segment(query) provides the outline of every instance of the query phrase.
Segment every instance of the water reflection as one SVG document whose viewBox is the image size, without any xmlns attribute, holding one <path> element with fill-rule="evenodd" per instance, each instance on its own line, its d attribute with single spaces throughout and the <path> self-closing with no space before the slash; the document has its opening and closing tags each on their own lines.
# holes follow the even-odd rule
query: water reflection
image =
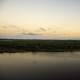
<svg viewBox="0 0 80 80">
<path fill-rule="evenodd" d="M 66 52 L 60 53 L 62 52 L 58 53 L 41 53 L 43 52 L 39 53 L 41 52 L 35 53 L 30 52 L 28 53 L 17 53 L 7 54 L 9 53 L 0 54 L 0 80 L 76 80 L 80 79 L 79 75 L 80 77 L 80 52 L 76 52 L 72 53 L 68 52 L 64 53 Z"/>
</svg>

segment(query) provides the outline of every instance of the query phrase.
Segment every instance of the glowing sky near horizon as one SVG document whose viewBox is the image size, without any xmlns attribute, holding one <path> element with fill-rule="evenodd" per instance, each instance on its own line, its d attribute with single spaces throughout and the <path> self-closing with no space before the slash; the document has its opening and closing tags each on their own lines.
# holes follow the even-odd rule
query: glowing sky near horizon
<svg viewBox="0 0 80 80">
<path fill-rule="evenodd" d="M 58 35 L 62 35 L 79 36 L 80 38 L 79 34 L 80 36 L 80 0 L 0 0 L 0 35 L 6 34 L 10 35 L 11 34 L 17 34 L 25 30 L 26 34 L 28 32 L 32 32 L 38 34 L 49 35 L 47 34 L 53 35 L 54 33 Z M 40 27 L 46 29 L 41 31 L 40 32 Z"/>
</svg>

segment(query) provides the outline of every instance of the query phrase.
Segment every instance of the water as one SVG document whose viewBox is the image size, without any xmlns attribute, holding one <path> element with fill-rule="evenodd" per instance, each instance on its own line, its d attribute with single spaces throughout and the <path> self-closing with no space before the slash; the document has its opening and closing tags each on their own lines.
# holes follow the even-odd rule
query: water
<svg viewBox="0 0 80 80">
<path fill-rule="evenodd" d="M 72 53 L 68 52 L 49 53 L 43 52 L 39 53 L 41 52 L 34 53 L 31 52 L 27 53 L 13 53 L 9 54 L 9 53 L 0 54 L 0 80 L 80 80 L 80 52 L 76 52 Z"/>
</svg>

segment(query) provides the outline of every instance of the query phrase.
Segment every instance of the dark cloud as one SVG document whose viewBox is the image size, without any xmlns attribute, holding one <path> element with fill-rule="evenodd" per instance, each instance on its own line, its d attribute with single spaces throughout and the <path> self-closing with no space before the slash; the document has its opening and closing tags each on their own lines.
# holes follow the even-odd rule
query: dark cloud
<svg viewBox="0 0 80 80">
<path fill-rule="evenodd" d="M 44 28 L 40 28 L 41 31 L 46 31 L 46 29 Z"/>
</svg>

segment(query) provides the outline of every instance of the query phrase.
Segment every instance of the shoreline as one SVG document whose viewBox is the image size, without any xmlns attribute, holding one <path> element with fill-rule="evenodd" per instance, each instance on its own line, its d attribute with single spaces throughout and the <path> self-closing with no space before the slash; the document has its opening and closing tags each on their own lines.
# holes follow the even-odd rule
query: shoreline
<svg viewBox="0 0 80 80">
<path fill-rule="evenodd" d="M 69 52 L 80 51 L 80 40 L 37 40 L 33 39 L 35 40 L 31 40 L 27 39 L 29 40 L 17 39 L 0 39 L 0 53 L 8 52 L 9 53 L 24 52 Z"/>
</svg>

